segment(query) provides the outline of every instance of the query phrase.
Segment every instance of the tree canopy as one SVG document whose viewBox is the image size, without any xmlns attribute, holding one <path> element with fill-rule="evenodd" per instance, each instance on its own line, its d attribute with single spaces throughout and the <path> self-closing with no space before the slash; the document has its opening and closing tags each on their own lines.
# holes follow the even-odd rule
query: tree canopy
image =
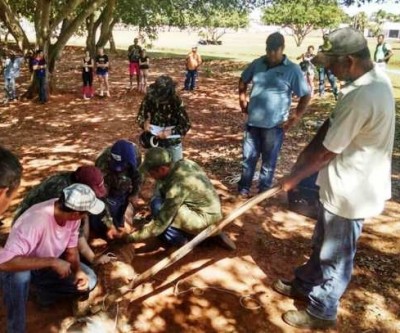
<svg viewBox="0 0 400 333">
<path fill-rule="evenodd" d="M 266 7 L 261 18 L 265 24 L 272 24 L 290 28 L 291 30 L 297 46 L 301 45 L 305 37 L 314 29 L 327 29 L 337 27 L 341 22 L 345 14 L 343 10 L 339 6 L 336 1 L 332 0 L 323 1 L 317 0 L 277 0 L 271 5 Z"/>
</svg>

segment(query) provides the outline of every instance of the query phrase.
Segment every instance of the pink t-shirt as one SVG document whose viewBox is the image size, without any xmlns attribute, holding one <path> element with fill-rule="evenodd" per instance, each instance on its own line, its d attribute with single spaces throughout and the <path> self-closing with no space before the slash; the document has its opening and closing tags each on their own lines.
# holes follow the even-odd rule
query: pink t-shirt
<svg viewBox="0 0 400 333">
<path fill-rule="evenodd" d="M 77 247 L 80 222 L 80 220 L 75 220 L 67 221 L 64 226 L 58 225 L 54 217 L 54 204 L 57 199 L 50 199 L 50 200 L 34 205 L 21 215 L 17 220 L 11 230 L 7 241 L 4 248 L 0 248 L 0 263 L 4 263 L 17 256 L 40 257 L 53 257 L 58 258 L 68 248 Z"/>
</svg>

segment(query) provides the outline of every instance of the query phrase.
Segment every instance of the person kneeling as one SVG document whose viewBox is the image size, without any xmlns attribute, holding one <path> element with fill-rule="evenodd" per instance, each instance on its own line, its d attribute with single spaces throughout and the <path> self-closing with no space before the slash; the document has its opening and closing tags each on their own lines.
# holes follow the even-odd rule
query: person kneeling
<svg viewBox="0 0 400 333">
<path fill-rule="evenodd" d="M 76 183 L 64 189 L 60 197 L 43 202 L 33 206 L 18 218 L 12 228 L 5 247 L 0 250 L 0 278 L 2 283 L 4 302 L 7 309 L 7 333 L 16 333 L 25 332 L 26 306 L 30 281 L 35 285 L 37 292 L 37 302 L 43 306 L 48 306 L 57 301 L 60 297 L 71 296 L 81 297 L 86 296 L 96 287 L 97 279 L 95 273 L 87 266 L 79 262 L 78 239 L 80 220 L 89 214 L 100 214 L 104 209 L 104 203 L 96 197 L 94 192 L 86 185 Z"/>
<path fill-rule="evenodd" d="M 126 242 L 136 242 L 154 237 L 158 237 L 165 245 L 180 247 L 209 226 L 218 222 L 222 218 L 221 205 L 218 195 L 210 180 L 198 164 L 190 160 L 184 159 L 174 162 L 166 149 L 157 147 L 146 150 L 144 161 L 140 167 L 140 172 L 148 174 L 159 183 L 157 194 L 151 199 L 152 220 L 140 229 L 125 237 Z M 235 245 L 223 232 L 217 235 L 223 241 L 225 246 L 231 249 L 236 249 Z"/>
</svg>

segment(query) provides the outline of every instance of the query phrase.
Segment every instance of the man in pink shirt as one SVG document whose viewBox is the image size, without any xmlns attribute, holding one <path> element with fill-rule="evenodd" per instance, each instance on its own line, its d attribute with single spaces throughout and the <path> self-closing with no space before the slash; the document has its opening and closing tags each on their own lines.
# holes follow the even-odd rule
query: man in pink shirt
<svg viewBox="0 0 400 333">
<path fill-rule="evenodd" d="M 5 247 L 0 250 L 0 278 L 2 283 L 4 300 L 7 310 L 7 333 L 19 333 L 25 332 L 25 322 L 26 304 L 30 281 L 36 286 L 38 302 L 43 305 L 50 305 L 62 296 L 84 296 L 94 289 L 97 281 L 95 273 L 88 267 L 80 262 L 78 250 L 78 239 L 80 220 L 88 214 L 100 214 L 104 209 L 104 203 L 96 197 L 94 192 L 86 185 L 76 183 L 64 189 L 59 199 L 53 199 L 34 205 L 19 217 L 12 228 Z"/>
</svg>

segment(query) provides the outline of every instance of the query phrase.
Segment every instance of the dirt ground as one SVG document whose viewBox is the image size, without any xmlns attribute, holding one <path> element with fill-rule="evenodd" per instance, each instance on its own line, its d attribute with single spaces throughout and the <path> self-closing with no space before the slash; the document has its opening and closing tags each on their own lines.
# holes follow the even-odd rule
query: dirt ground
<svg viewBox="0 0 400 333">
<path fill-rule="evenodd" d="M 281 277 L 290 278 L 294 267 L 305 261 L 310 252 L 310 242 L 314 221 L 287 209 L 286 195 L 280 194 L 248 211 L 225 229 L 237 245 L 237 251 L 227 251 L 211 241 L 201 245 L 183 259 L 135 289 L 121 303 L 115 303 L 96 320 L 102 324 L 95 332 L 208 332 L 247 332 L 251 333 L 272 332 L 301 332 L 288 326 L 280 319 L 283 312 L 305 306 L 274 292 L 271 287 L 274 280 Z M 18 153 L 24 166 L 24 175 L 18 198 L 3 219 L 4 225 L 0 228 L 1 245 L 5 242 L 12 212 L 28 189 L 56 171 L 71 170 L 82 164 L 91 164 L 102 149 L 120 138 L 127 138 L 136 142 L 140 131 L 135 122 L 137 111 L 143 95 L 135 91 L 128 91 L 127 63 L 124 56 L 111 56 L 111 98 L 81 99 L 79 63 L 82 55 L 70 47 L 57 72 L 58 91 L 53 94 L 46 105 L 24 100 L 0 107 L 0 143 Z M 244 118 L 239 111 L 237 100 L 237 71 L 241 70 L 243 64 L 215 60 L 205 64 L 199 80 L 199 87 L 194 93 L 181 93 L 193 125 L 184 142 L 184 155 L 202 165 L 215 185 L 221 198 L 225 215 L 244 202 L 236 197 L 236 185 L 232 181 L 240 171 L 242 128 Z M 352 281 L 341 302 L 337 328 L 329 332 L 400 332 L 400 249 L 400 216 L 398 170 L 396 170 L 394 196 L 381 216 L 366 222 L 359 244 Z M 326 101 L 315 99 L 302 123 L 287 136 L 277 170 L 277 179 L 287 173 L 299 152 L 310 139 L 319 121 L 324 120 L 333 101 L 329 96 Z M 28 306 L 28 332 L 62 332 L 61 324 L 72 315 L 70 303 L 64 301 L 51 309 L 42 309 L 29 299 Z M 178 91 L 182 88 L 184 73 L 183 60 L 160 58 L 152 60 L 150 82 L 160 74 L 170 74 L 178 83 Z M 137 273 L 142 272 L 166 256 L 165 252 L 136 253 L 131 263 Z M 0 332 L 5 328 L 5 308 L 0 307 Z M 28 74 L 25 68 L 19 82 L 19 90 L 23 91 Z M 144 244 L 136 244 L 138 252 Z M 103 296 L 110 292 L 105 288 Z"/>
</svg>

